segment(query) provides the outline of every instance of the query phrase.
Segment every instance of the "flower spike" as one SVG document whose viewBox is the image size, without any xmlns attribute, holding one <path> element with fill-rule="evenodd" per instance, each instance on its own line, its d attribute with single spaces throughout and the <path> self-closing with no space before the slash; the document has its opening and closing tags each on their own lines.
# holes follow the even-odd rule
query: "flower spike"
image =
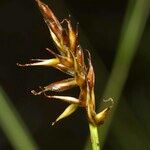
<svg viewBox="0 0 150 150">
<path fill-rule="evenodd" d="M 97 113 L 95 111 L 95 96 L 94 91 L 95 77 L 94 70 L 92 65 L 91 56 L 89 51 L 87 51 L 88 55 L 87 61 L 89 65 L 86 65 L 85 61 L 84 52 L 79 43 L 78 38 L 78 23 L 76 29 L 73 28 L 70 18 L 68 19 L 64 19 L 61 23 L 57 18 L 49 7 L 44 3 L 39 0 L 36 1 L 41 12 L 44 20 L 48 27 L 51 36 L 57 48 L 58 54 L 48 48 L 45 49 L 52 54 L 55 58 L 47 59 L 31 59 L 31 63 L 27 64 L 16 64 L 21 67 L 36 66 L 45 66 L 52 67 L 61 71 L 62 72 L 67 74 L 71 76 L 70 78 L 55 82 L 48 85 L 49 86 L 41 87 L 39 91 L 32 90 L 31 92 L 35 95 L 43 94 L 45 96 L 49 99 L 53 100 L 55 99 L 67 102 L 70 104 L 58 118 L 51 124 L 53 125 L 60 120 L 67 117 L 73 113 L 79 107 L 86 109 L 88 121 L 93 125 L 98 125 L 103 123 L 108 115 L 108 114 L 112 107 L 112 105 L 103 109 L 101 112 Z M 52 95 L 51 92 L 55 92 L 59 93 L 72 88 L 76 86 L 79 87 L 80 91 L 79 93 L 79 97 L 77 98 L 70 96 L 66 96 Z M 110 99 L 104 101 L 110 101 L 113 105 L 113 101 L 110 97 Z M 66 27 L 63 26 L 65 21 L 66 25 L 67 23 Z"/>
</svg>

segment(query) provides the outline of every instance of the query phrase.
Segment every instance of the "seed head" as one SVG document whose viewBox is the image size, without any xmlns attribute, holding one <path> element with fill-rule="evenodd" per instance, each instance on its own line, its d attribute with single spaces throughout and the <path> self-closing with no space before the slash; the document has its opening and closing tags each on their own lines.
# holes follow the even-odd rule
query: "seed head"
<svg viewBox="0 0 150 150">
<path fill-rule="evenodd" d="M 31 59 L 32 63 L 22 65 L 18 63 L 18 65 L 23 67 L 32 66 L 46 66 L 53 67 L 71 76 L 70 78 L 55 82 L 49 85 L 44 87 L 40 87 L 39 91 L 32 90 L 31 92 L 36 95 L 44 94 L 47 98 L 52 99 L 56 99 L 64 101 L 70 104 L 64 111 L 56 120 L 52 125 L 58 121 L 70 115 L 79 107 L 85 108 L 89 122 L 95 125 L 102 124 L 107 116 L 111 106 L 108 107 L 101 111 L 100 113 L 96 114 L 95 109 L 95 96 L 94 92 L 95 76 L 94 71 L 91 60 L 90 52 L 86 50 L 88 54 L 88 65 L 85 64 L 84 51 L 79 43 L 78 36 L 78 28 L 74 29 L 70 20 L 71 19 L 64 19 L 61 23 L 57 18 L 49 7 L 44 3 L 39 0 L 36 1 L 41 12 L 44 20 L 48 27 L 51 36 L 56 46 L 58 51 L 56 53 L 48 48 L 45 49 L 55 57 L 51 59 Z M 61 92 L 72 88 L 76 86 L 79 87 L 80 90 L 78 98 L 72 97 L 73 96 L 68 96 L 50 95 L 46 93 L 48 91 Z M 66 23 L 67 27 L 63 27 L 64 23 Z M 108 99 L 111 100 L 113 99 Z"/>
</svg>

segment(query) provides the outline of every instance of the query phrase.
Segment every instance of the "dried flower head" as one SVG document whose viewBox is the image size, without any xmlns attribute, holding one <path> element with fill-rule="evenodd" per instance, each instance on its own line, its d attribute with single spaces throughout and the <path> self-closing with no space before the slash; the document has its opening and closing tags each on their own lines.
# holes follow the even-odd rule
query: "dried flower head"
<svg viewBox="0 0 150 150">
<path fill-rule="evenodd" d="M 49 85 L 42 88 L 37 92 L 33 90 L 31 92 L 36 95 L 44 94 L 47 98 L 52 99 L 58 99 L 70 103 L 70 104 L 64 111 L 56 120 L 53 124 L 58 121 L 68 116 L 74 112 L 78 107 L 82 107 L 86 109 L 88 119 L 91 124 L 96 125 L 103 123 L 109 111 L 112 106 L 106 108 L 100 112 L 101 113 L 96 114 L 95 109 L 95 97 L 94 92 L 95 76 L 93 68 L 89 51 L 87 51 L 88 55 L 88 65 L 85 64 L 84 55 L 83 49 L 81 47 L 78 40 L 78 28 L 73 29 L 70 19 L 65 19 L 60 23 L 53 13 L 51 9 L 45 4 L 39 0 L 36 0 L 40 10 L 43 16 L 44 20 L 48 27 L 52 38 L 57 48 L 58 52 L 59 53 L 55 53 L 55 52 L 47 48 L 45 49 L 48 51 L 55 57 L 51 59 L 32 59 L 33 63 L 25 64 L 24 65 L 18 64 L 20 66 L 48 66 L 56 68 L 65 73 L 70 75 L 70 78 L 66 79 L 56 82 L 52 83 Z M 69 96 L 49 95 L 45 93 L 48 91 L 62 92 L 69 89 L 74 87 L 78 86 L 80 90 L 79 97 L 77 98 Z M 62 24 L 66 23 L 67 27 L 65 29 Z M 111 98 L 109 100 L 113 102 Z"/>
</svg>

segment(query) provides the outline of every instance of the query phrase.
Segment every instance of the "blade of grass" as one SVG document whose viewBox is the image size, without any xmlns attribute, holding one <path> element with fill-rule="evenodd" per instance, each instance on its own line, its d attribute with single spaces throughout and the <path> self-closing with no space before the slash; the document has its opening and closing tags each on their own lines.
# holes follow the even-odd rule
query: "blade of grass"
<svg viewBox="0 0 150 150">
<path fill-rule="evenodd" d="M 142 35 L 146 22 L 148 18 L 150 9 L 149 0 L 135 0 L 137 1 L 130 0 L 128 6 L 126 14 L 124 23 L 122 29 L 120 40 L 118 47 L 118 49 L 110 77 L 106 85 L 106 88 L 104 92 L 103 96 L 107 98 L 110 97 L 114 98 L 115 104 L 115 106 L 112 111 L 108 119 L 103 126 L 99 128 L 99 133 L 101 133 L 101 144 L 102 148 L 106 139 L 111 122 L 119 101 L 123 87 L 127 78 L 130 67 L 138 46 L 138 44 Z M 90 145 L 87 141 L 85 148 L 85 150 L 86 150 L 90 149 Z M 100 105 L 99 110 L 100 110 L 103 104 L 101 102 Z"/>
<path fill-rule="evenodd" d="M 115 106 L 111 113 L 109 118 L 101 129 L 101 135 L 103 139 L 103 141 L 102 145 L 104 145 L 105 140 L 107 136 L 108 131 L 115 111 L 117 107 L 122 91 L 125 83 L 128 76 L 129 70 L 135 54 L 145 26 L 147 20 L 149 15 L 150 9 L 149 0 L 136 0 L 134 4 L 134 8 L 132 5 L 132 12 L 130 9 L 130 16 L 128 12 L 127 13 L 125 20 L 125 26 L 123 26 L 122 33 L 119 44 L 118 49 L 111 73 L 104 93 L 104 97 L 111 97 L 113 98 L 115 102 Z M 130 3 L 129 6 L 130 8 Z"/>
<path fill-rule="evenodd" d="M 15 150 L 38 150 L 38 147 L 32 138 L 29 132 L 19 115 L 15 109 L 13 105 L 9 100 L 9 99 L 6 94 L 0 86 L 0 125 L 3 131 L 8 139 Z"/>
<path fill-rule="evenodd" d="M 114 135 L 117 140 L 117 143 L 119 143 L 120 147 L 121 150 L 125 150 L 134 149 L 139 150 L 143 149 L 148 150 L 150 149 L 149 134 L 149 133 L 143 125 L 137 118 L 137 116 L 135 115 L 130 107 L 126 101 L 127 100 L 123 98 L 118 108 L 119 111 L 117 111 L 116 115 L 114 118 L 112 127 L 113 137 Z M 116 145 L 115 147 L 117 147 Z"/>
</svg>

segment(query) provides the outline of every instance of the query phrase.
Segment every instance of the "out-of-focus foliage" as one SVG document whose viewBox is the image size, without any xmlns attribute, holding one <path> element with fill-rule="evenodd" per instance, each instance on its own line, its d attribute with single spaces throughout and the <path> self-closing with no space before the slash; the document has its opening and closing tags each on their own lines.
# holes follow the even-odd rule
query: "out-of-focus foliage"
<svg viewBox="0 0 150 150">
<path fill-rule="evenodd" d="M 0 86 L 0 126 L 11 143 L 15 150 L 28 150 L 26 149 L 33 150 L 38 150 L 38 149 L 37 145 L 36 145 L 31 137 L 30 133 L 29 132 L 26 128 L 26 127 L 22 121 L 19 115 L 16 111 L 15 109 L 9 100 L 5 93 Z"/>
</svg>

